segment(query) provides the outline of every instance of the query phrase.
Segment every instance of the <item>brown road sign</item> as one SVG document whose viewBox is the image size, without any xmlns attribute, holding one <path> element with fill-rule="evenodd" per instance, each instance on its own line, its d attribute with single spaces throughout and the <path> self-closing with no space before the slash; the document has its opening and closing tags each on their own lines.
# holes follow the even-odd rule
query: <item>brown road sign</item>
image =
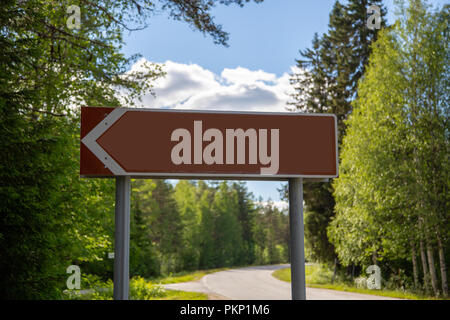
<svg viewBox="0 0 450 320">
<path fill-rule="evenodd" d="M 276 180 L 295 177 L 312 178 L 332 178 L 338 176 L 337 153 L 337 124 L 335 115 L 325 114 L 231 112 L 213 111 L 209 112 L 151 109 L 107 108 L 83 107 L 81 115 L 81 151 L 80 174 L 87 177 L 117 176 L 191 178 L 243 178 L 272 179 Z"/>
</svg>

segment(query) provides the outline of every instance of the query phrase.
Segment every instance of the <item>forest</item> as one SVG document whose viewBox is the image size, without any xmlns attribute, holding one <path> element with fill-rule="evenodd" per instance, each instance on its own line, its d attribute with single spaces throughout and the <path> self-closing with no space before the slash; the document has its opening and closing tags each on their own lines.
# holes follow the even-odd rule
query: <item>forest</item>
<svg viewBox="0 0 450 320">
<path fill-rule="evenodd" d="M 339 140 L 339 177 L 326 183 L 304 182 L 306 259 L 321 264 L 334 271 L 333 279 L 352 281 L 359 276 L 367 276 L 365 271 L 369 265 L 378 265 L 382 270 L 383 285 L 435 297 L 448 297 L 448 267 L 450 260 L 450 217 L 449 32 L 449 5 L 434 8 L 433 1 L 419 0 L 397 1 L 395 23 L 388 25 L 382 0 L 336 1 L 330 14 L 327 32 L 314 36 L 310 48 L 300 51 L 296 71 L 289 76 L 294 93 L 286 108 L 292 112 L 333 113 L 338 117 Z M 75 30 L 66 29 L 67 7 L 72 1 L 31 0 L 27 1 L 3 0 L 0 8 L 0 176 L 0 299 L 63 299 L 69 265 L 78 265 L 84 275 L 105 281 L 112 279 L 113 261 L 108 256 L 114 249 L 114 179 L 84 179 L 79 177 L 80 106 L 114 107 L 131 106 L 145 93 L 154 94 L 152 83 L 166 74 L 159 64 L 149 63 L 138 70 L 127 72 L 140 55 L 128 57 L 122 53 L 124 33 L 143 28 L 155 12 L 165 12 L 169 18 L 182 21 L 220 46 L 229 46 L 229 36 L 210 14 L 215 5 L 246 5 L 249 0 L 205 1 L 149 0 L 75 1 L 83 7 L 83 28 Z M 181 272 L 216 268 L 283 263 L 289 262 L 289 217 L 286 211 L 255 197 L 242 181 L 132 180 L 130 248 L 130 277 L 154 278 Z M 371 4 L 381 7 L 380 28 L 367 28 L 367 9 Z M 287 201 L 287 188 L 281 188 L 279 193 Z"/>
<path fill-rule="evenodd" d="M 307 210 L 305 221 L 306 242 L 312 259 L 326 263 L 354 278 L 360 274 L 364 277 L 366 268 L 371 265 L 379 265 L 385 285 L 438 296 L 448 296 L 448 277 L 450 223 L 449 196 L 449 166 L 450 162 L 449 125 L 449 5 L 437 9 L 428 1 L 398 1 L 396 23 L 386 27 L 385 12 L 381 11 L 380 30 L 366 28 L 363 2 L 382 6 L 382 1 L 350 1 L 346 6 L 336 2 L 330 15 L 328 32 L 313 39 L 311 48 L 300 52 L 301 58 L 296 62 L 302 72 L 292 75 L 291 82 L 296 89 L 290 109 L 312 112 L 329 112 L 337 115 L 339 124 L 340 152 L 339 177 L 326 184 L 310 184 L 305 186 L 305 199 Z"/>
</svg>

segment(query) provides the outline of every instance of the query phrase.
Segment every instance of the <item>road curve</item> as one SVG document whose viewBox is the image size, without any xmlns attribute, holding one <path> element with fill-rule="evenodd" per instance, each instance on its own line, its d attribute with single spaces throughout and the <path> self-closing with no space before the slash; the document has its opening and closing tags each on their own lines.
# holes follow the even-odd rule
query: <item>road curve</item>
<svg viewBox="0 0 450 320">
<path fill-rule="evenodd" d="M 271 275 L 275 270 L 288 267 L 290 265 L 271 265 L 269 266 L 259 266 L 234 269 L 208 274 L 198 281 L 164 285 L 165 289 L 199 292 L 203 292 L 219 299 L 244 300 L 291 300 L 291 288 L 290 283 L 276 279 Z M 306 288 L 306 295 L 308 300 L 390 300 L 394 298 L 332 290 L 313 288 Z"/>
</svg>

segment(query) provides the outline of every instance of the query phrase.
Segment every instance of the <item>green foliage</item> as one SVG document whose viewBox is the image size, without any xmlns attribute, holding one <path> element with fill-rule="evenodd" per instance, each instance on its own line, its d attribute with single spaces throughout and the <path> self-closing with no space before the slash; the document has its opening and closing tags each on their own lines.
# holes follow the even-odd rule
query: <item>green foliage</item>
<svg viewBox="0 0 450 320">
<path fill-rule="evenodd" d="M 200 256 L 200 238 L 201 240 L 200 227 L 201 217 L 198 210 L 196 185 L 189 181 L 185 180 L 178 182 L 175 188 L 174 196 L 182 221 L 182 244 L 183 250 L 181 250 L 181 261 L 184 270 L 194 270 L 198 268 Z"/>
<path fill-rule="evenodd" d="M 130 274 L 151 277 L 158 275 L 162 272 L 170 272 L 177 269 L 175 257 L 179 249 L 181 232 L 181 221 L 173 197 L 173 190 L 171 185 L 162 180 L 133 180 L 132 187 L 130 241 Z"/>
<path fill-rule="evenodd" d="M 238 203 L 237 194 L 226 182 L 222 182 L 214 197 L 211 208 L 215 215 L 214 232 L 214 247 L 215 254 L 213 259 L 214 263 L 214 267 L 225 266 L 237 265 L 237 257 L 239 256 L 242 249 L 242 234 L 241 227 L 238 220 Z"/>
<path fill-rule="evenodd" d="M 416 258 L 410 251 L 426 242 L 429 268 L 434 270 L 435 266 L 431 257 L 433 247 L 439 250 L 442 286 L 444 292 L 446 284 L 444 248 L 448 248 L 449 160 L 449 135 L 448 72 L 449 56 L 448 25 L 442 18 L 446 11 L 432 12 L 423 1 L 411 1 L 408 7 L 402 7 L 402 15 L 393 27 L 382 31 L 373 46 L 373 51 L 367 71 L 360 84 L 352 115 L 347 122 L 348 130 L 343 142 L 341 157 L 340 176 L 335 182 L 336 215 L 328 229 L 328 233 L 343 264 L 348 265 L 353 263 L 363 266 L 386 260 L 390 265 L 397 260 L 410 261 Z M 437 285 L 435 278 L 433 286 L 436 293 Z"/>
<path fill-rule="evenodd" d="M 254 263 L 256 257 L 255 248 L 256 244 L 254 227 L 255 229 L 257 209 L 254 204 L 253 195 L 249 193 L 244 182 L 234 182 L 231 187 L 237 194 L 238 219 L 241 227 L 242 246 L 236 261 L 237 264 L 246 265 Z"/>
<path fill-rule="evenodd" d="M 189 292 L 174 290 L 167 290 L 165 296 L 161 298 L 155 298 L 155 300 L 208 300 L 208 295 L 203 293 L 195 292 Z"/>
<path fill-rule="evenodd" d="M 386 287 L 381 290 L 366 289 L 366 278 L 363 277 L 359 278 L 359 284 L 355 282 L 344 281 L 343 279 L 338 279 L 334 282 L 331 281 L 332 277 L 332 271 L 325 265 L 315 264 L 313 265 L 306 265 L 306 283 L 308 287 L 327 289 L 351 292 L 363 294 L 369 294 L 402 299 L 425 300 L 430 300 L 434 298 L 425 295 L 417 294 L 407 290 L 401 291 L 398 285 L 387 284 Z M 277 279 L 288 282 L 291 282 L 291 268 L 284 268 L 275 271 L 271 274 Z"/>
<path fill-rule="evenodd" d="M 350 0 L 346 4 L 336 1 L 329 18 L 329 30 L 320 37 L 316 34 L 312 41 L 312 47 L 300 52 L 301 59 L 297 60 L 298 71 L 292 75 L 290 81 L 295 91 L 289 104 L 294 111 L 317 113 L 332 113 L 336 115 L 338 120 L 338 137 L 340 142 L 345 133 L 345 120 L 352 110 L 351 102 L 355 98 L 357 85 L 364 72 L 371 51 L 370 45 L 377 37 L 378 30 L 369 30 L 366 25 L 367 19 L 367 8 L 371 5 L 378 5 L 381 9 L 381 27 L 385 25 L 384 17 L 385 13 L 381 0 Z M 334 213 L 335 202 L 333 196 L 333 189 L 331 183 L 324 183 L 304 182 L 304 197 L 306 206 L 305 225 L 306 244 L 311 259 L 332 264 L 336 258 L 333 246 L 327 238 L 326 229 Z M 287 188 L 283 193 L 287 196 Z"/>
<path fill-rule="evenodd" d="M 113 282 L 109 280 L 105 282 L 93 275 L 90 275 L 83 278 L 84 289 L 82 291 L 74 290 L 67 290 L 64 295 L 65 299 L 74 300 L 113 300 Z M 167 297 L 166 290 L 159 285 L 153 284 L 140 277 L 134 277 L 130 279 L 130 289 L 129 296 L 130 300 L 149 300 Z"/>
<path fill-rule="evenodd" d="M 307 285 L 322 284 L 328 284 L 332 282 L 333 273 L 326 265 L 316 264 L 307 264 L 305 267 L 305 280 Z M 277 270 L 272 273 L 273 276 L 278 279 L 284 281 L 291 282 L 291 268 L 283 268 Z"/>
<path fill-rule="evenodd" d="M 286 212 L 282 212 L 273 205 L 274 204 L 270 202 L 263 206 L 260 205 L 257 212 L 254 231 L 255 237 L 255 244 L 256 260 L 258 264 L 273 264 L 285 262 L 289 260 L 289 218 Z"/>
<path fill-rule="evenodd" d="M 130 298 L 133 300 L 149 300 L 153 298 L 156 298 L 165 296 L 165 289 L 158 285 L 154 285 L 148 282 L 142 277 L 133 277 L 130 282 Z"/>
<path fill-rule="evenodd" d="M 137 0 L 93 1 L 5 0 L 0 7 L 0 131 L 2 138 L 0 144 L 0 271 L 0 297 L 6 299 L 47 299 L 60 297 L 65 284 L 67 266 L 78 263 L 83 273 L 96 273 L 104 279 L 111 278 L 112 261 L 106 259 L 107 253 L 112 251 L 113 217 L 113 180 L 80 180 L 79 172 L 79 105 L 112 106 L 131 105 L 143 94 L 152 92 L 152 81 L 164 75 L 160 65 L 147 63 L 137 70 L 128 71 L 129 67 L 139 56 L 126 57 L 121 53 L 124 31 L 142 28 L 156 11 L 165 11 L 173 18 L 187 23 L 197 30 L 211 36 L 216 43 L 226 45 L 228 36 L 210 15 L 210 11 L 217 3 L 243 5 L 247 0 L 213 1 Z M 165 195 L 171 192 L 164 183 L 156 189 L 162 196 L 155 198 L 153 209 L 159 226 L 149 239 L 139 236 L 132 243 L 133 273 L 159 274 L 161 268 L 171 271 L 178 262 L 173 260 L 180 249 L 176 236 L 181 228 L 181 223 L 175 223 L 177 230 L 171 230 L 171 219 L 179 220 L 175 202 Z M 68 16 L 65 9 L 72 4 L 80 5 L 81 13 L 81 29 L 67 29 L 66 24 Z M 132 227 L 138 229 L 145 223 L 137 216 Z M 150 270 L 138 269 L 147 264 Z M 157 244 L 151 243 L 157 237 Z"/>
<path fill-rule="evenodd" d="M 244 183 L 233 182 L 207 183 L 203 181 L 196 182 L 184 180 L 179 181 L 174 188 L 169 183 L 162 180 L 150 180 L 133 180 L 132 185 L 130 260 L 130 274 L 158 280 L 161 276 L 182 273 L 191 270 L 208 269 L 221 267 L 284 262 L 288 260 L 288 246 L 289 236 L 287 215 L 275 208 L 272 204 L 265 206 L 256 204 Z"/>
</svg>

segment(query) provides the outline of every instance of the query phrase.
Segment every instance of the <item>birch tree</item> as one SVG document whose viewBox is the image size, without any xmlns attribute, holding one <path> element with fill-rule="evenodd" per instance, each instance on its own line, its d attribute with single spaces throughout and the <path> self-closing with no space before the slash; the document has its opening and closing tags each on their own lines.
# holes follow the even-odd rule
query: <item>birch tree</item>
<svg viewBox="0 0 450 320">
<path fill-rule="evenodd" d="M 448 15 L 448 6 L 437 12 L 424 1 L 410 0 L 408 5 L 399 4 L 400 17 L 393 27 L 382 31 L 374 46 L 367 71 L 358 88 L 358 98 L 355 102 L 353 113 L 347 122 L 348 130 L 343 142 L 340 176 L 335 182 L 336 216 L 328 230 L 331 239 L 342 261 L 359 260 L 362 253 L 366 257 L 374 251 L 379 259 L 406 258 L 412 262 L 414 277 L 418 282 L 418 267 L 414 248 L 419 247 L 425 288 L 431 285 L 434 295 L 448 295 L 445 252 L 448 245 L 449 221 L 449 140 L 448 67 L 449 63 L 448 36 L 448 27 L 444 17 Z M 439 254 L 439 275 L 436 269 L 435 252 Z M 348 247 L 361 249 L 350 251 Z M 442 281 L 439 287 L 438 278 Z"/>
</svg>

